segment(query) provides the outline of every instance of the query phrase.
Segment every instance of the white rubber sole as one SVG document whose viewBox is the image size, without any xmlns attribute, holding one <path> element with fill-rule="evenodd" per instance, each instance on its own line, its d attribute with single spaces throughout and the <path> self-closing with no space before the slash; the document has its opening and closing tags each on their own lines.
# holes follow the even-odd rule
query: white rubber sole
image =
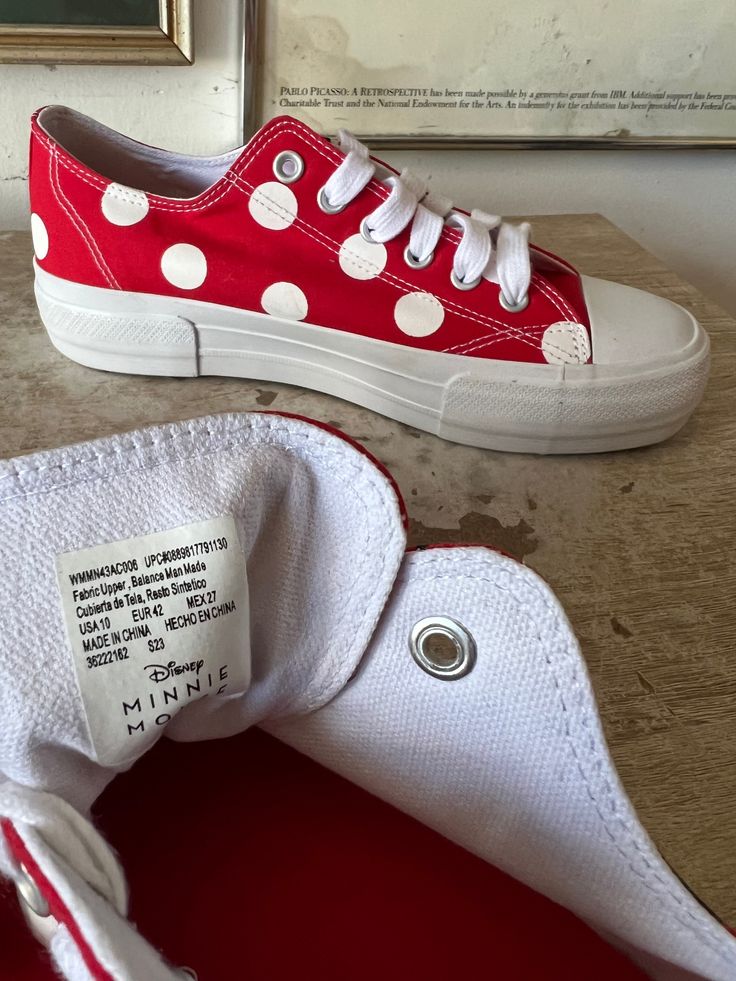
<svg viewBox="0 0 736 981">
<path fill-rule="evenodd" d="M 114 372 L 174 376 L 219 375 L 293 384 L 339 397 L 454 442 L 503 451 L 538 453 L 585 453 L 624 449 L 663 441 L 682 427 L 702 397 L 708 373 L 709 343 L 707 335 L 693 318 L 693 337 L 684 350 L 649 365 L 542 365 L 505 362 L 418 350 L 331 329 L 190 299 L 117 291 L 81 285 L 55 277 L 36 266 L 36 296 L 41 317 L 55 348 L 73 360 L 90 367 Z"/>
</svg>

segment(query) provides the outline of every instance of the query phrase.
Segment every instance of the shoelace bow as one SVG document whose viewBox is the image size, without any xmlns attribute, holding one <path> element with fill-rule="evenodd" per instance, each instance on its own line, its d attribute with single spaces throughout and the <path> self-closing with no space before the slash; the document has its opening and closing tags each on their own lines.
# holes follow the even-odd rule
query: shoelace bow
<svg viewBox="0 0 736 981">
<path fill-rule="evenodd" d="M 517 226 L 502 222 L 501 218 L 476 209 L 469 215 L 455 211 L 450 200 L 430 192 L 425 181 L 405 169 L 400 176 L 391 175 L 384 182 L 391 190 L 389 196 L 361 222 L 361 232 L 368 241 L 384 243 L 396 237 L 411 223 L 410 240 L 405 253 L 406 263 L 420 269 L 431 262 L 445 225 L 459 229 L 463 235 L 454 253 L 452 283 L 459 289 L 473 289 L 484 278 L 501 286 L 500 301 L 508 311 L 522 310 L 527 304 L 531 273 L 528 222 Z M 363 190 L 374 176 L 378 165 L 370 159 L 368 148 L 345 130 L 339 130 L 339 146 L 346 156 L 325 184 L 320 194 L 320 206 L 327 212 L 339 212 Z"/>
</svg>

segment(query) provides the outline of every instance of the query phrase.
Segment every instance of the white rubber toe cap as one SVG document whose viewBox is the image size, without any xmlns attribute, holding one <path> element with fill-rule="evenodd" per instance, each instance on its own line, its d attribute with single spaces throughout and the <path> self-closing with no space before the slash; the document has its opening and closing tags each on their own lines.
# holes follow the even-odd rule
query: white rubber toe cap
<svg viewBox="0 0 736 981">
<path fill-rule="evenodd" d="M 592 341 L 592 359 L 594 364 L 634 364 L 654 367 L 687 358 L 690 349 L 702 342 L 702 328 L 688 311 L 669 300 L 635 288 L 604 280 L 583 276 L 581 280 L 590 320 Z"/>
</svg>

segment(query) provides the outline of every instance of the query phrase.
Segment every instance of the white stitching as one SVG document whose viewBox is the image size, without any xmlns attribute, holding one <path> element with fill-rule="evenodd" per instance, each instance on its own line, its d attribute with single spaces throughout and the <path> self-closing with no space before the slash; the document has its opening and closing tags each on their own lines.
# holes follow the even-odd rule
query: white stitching
<svg viewBox="0 0 736 981">
<path fill-rule="evenodd" d="M 239 185 L 244 184 L 252 193 L 256 188 L 243 178 L 243 174 L 254 161 L 257 155 L 276 139 L 285 134 L 291 134 L 307 143 L 311 148 L 331 163 L 338 165 L 341 158 L 339 153 L 328 144 L 320 144 L 310 131 L 295 128 L 290 121 L 284 121 L 266 132 L 260 134 L 245 148 L 232 169 L 226 172 L 221 179 L 223 186 L 218 188 L 219 181 L 194 204 L 187 201 L 177 202 L 147 194 L 150 210 L 184 213 L 201 211 L 222 199 L 232 187 L 243 190 Z M 503 328 L 503 334 L 498 338 L 511 336 L 532 347 L 537 346 L 522 336 L 522 329 L 483 314 L 479 314 L 448 299 L 444 301 L 438 296 L 443 305 L 451 308 L 457 315 L 483 326 L 491 325 Z M 58 146 L 34 129 L 34 136 L 50 149 L 58 162 L 72 171 L 83 181 L 100 189 L 107 187 L 107 183 L 95 177 L 93 182 L 90 175 L 58 153 Z M 572 321 L 576 319 L 575 314 L 561 295 L 550 285 L 536 275 L 531 280 L 563 316 Z M 385 199 L 386 191 L 373 179 L 365 189 L 381 200 Z M 454 244 L 460 243 L 460 232 L 445 227 L 441 237 Z M 380 278 L 387 282 L 391 278 L 413 292 L 416 284 L 410 284 L 389 273 L 384 273 Z M 335 244 L 339 244 L 298 217 L 300 230 L 305 231 L 305 225 Z M 481 339 L 485 347 L 488 341 Z"/>
<path fill-rule="evenodd" d="M 307 432 L 300 432 L 286 426 L 282 418 L 257 416 L 229 428 L 225 417 L 223 431 L 203 427 L 199 429 L 193 428 L 193 421 L 189 423 L 186 432 L 170 432 L 157 440 L 149 437 L 147 442 L 130 440 L 130 444 L 101 453 L 90 459 L 81 458 L 47 466 L 36 465 L 4 475 L 20 479 L 23 475 L 56 470 L 63 471 L 73 467 L 89 465 L 108 457 L 121 457 L 126 452 L 135 457 L 142 450 L 156 450 L 169 441 L 175 451 L 174 440 L 193 440 L 207 436 L 223 440 L 208 447 L 205 452 L 193 445 L 183 458 L 198 457 L 242 447 L 247 444 L 236 442 L 237 437 L 267 434 L 268 438 L 283 436 L 293 439 L 316 442 L 321 449 L 344 461 L 355 473 L 371 473 L 366 478 L 367 486 L 378 494 L 385 519 L 389 520 L 389 507 L 376 476 L 378 473 L 390 486 L 390 481 L 368 457 L 341 437 L 330 437 L 327 432 L 311 425 Z M 138 457 L 138 466 L 127 469 L 117 469 L 104 474 L 97 473 L 62 481 L 47 487 L 2 496 L 2 501 L 51 493 L 70 485 L 108 479 L 113 475 L 149 470 L 181 460 L 183 456 L 174 454 L 153 464 Z M 320 688 L 316 689 L 310 704 L 315 709 L 326 688 L 330 688 L 339 669 L 337 664 L 332 675 L 324 679 Z M 362 567 L 375 560 L 374 549 L 367 547 L 359 550 L 364 558 Z M 355 487 L 354 480 L 335 471 L 335 477 L 351 489 Z M 379 577 L 386 565 L 387 550 L 381 547 L 379 559 Z M 350 591 L 346 590 L 341 612 L 343 617 L 350 598 Z M 399 503 L 397 491 L 391 486 L 392 499 Z M 349 459 L 354 455 L 360 459 L 360 464 Z M 287 443 L 282 443 L 287 451 L 294 448 Z M 360 498 L 367 512 L 367 504 Z"/>
<path fill-rule="evenodd" d="M 523 343 L 535 346 L 523 336 L 520 329 L 474 312 L 447 299 L 436 296 L 437 301 L 454 314 L 484 327 L 496 330 L 498 338 L 510 336 Z M 280 217 L 294 218 L 292 224 L 297 226 L 297 230 L 302 232 L 333 253 L 339 256 L 339 243 L 297 216 L 295 217 L 262 192 L 259 201 L 260 205 Z M 416 292 L 416 284 L 407 282 L 393 274 L 384 272 L 377 278 L 402 291 Z M 231 175 L 233 186 L 247 197 L 256 190 L 255 186 L 244 180 Z M 266 204 L 266 200 L 270 202 L 271 208 Z"/>
<path fill-rule="evenodd" d="M 558 324 L 550 325 L 546 332 L 555 335 L 564 335 L 572 338 L 575 354 L 577 359 L 577 363 L 585 363 L 590 355 L 580 339 L 579 330 L 585 331 L 584 326 L 574 321 L 568 321 Z M 547 346 L 553 350 L 565 356 L 565 362 L 570 363 L 567 359 L 567 351 L 552 343 L 547 339 Z M 572 328 L 571 330 L 564 330 L 566 326 Z"/>
<path fill-rule="evenodd" d="M 700 922 L 690 910 L 685 908 L 681 897 L 677 896 L 663 879 L 632 832 L 630 826 L 617 815 L 613 790 L 609 781 L 605 781 L 609 799 L 605 802 L 628 838 L 622 846 L 601 807 L 580 759 L 570 727 L 570 714 L 562 693 L 563 689 L 550 656 L 545 651 L 544 658 L 551 675 L 565 721 L 565 733 L 574 759 L 585 784 L 587 793 L 597 812 L 609 837 L 632 871 L 652 893 L 662 899 L 662 893 L 634 866 L 632 858 L 624 849 L 624 845 L 633 846 L 640 858 L 664 891 L 664 898 L 671 900 L 680 908 L 676 911 L 670 911 L 676 920 L 695 934 L 716 956 L 726 959 L 722 941 L 708 924 Z M 543 651 L 545 646 L 534 621 L 527 610 L 527 604 L 512 591 L 486 576 L 464 572 L 442 575 L 398 575 L 397 581 L 414 582 L 464 579 L 487 583 L 509 594 L 519 606 L 520 612 L 531 622 Z M 555 634 L 562 635 L 558 612 L 536 582 L 525 579 L 515 569 L 505 569 L 509 575 L 533 591 L 553 617 Z M 578 656 L 562 638 L 566 656 L 573 661 L 573 684 L 577 689 L 578 701 L 583 699 L 582 687 L 578 682 Z M 599 742 L 590 735 L 590 751 L 594 765 L 600 774 L 606 763 Z M 427 564 L 457 563 L 465 561 L 465 557 L 458 555 L 428 556 L 424 553 Z M 578 723 L 589 732 L 588 715 L 583 715 Z M 693 922 L 680 920 L 680 911 Z"/>
<path fill-rule="evenodd" d="M 451 300 L 436 297 L 445 307 L 449 307 L 476 323 L 487 324 L 517 333 L 522 329 L 479 313 L 458 304 Z M 320 243 L 331 249 L 339 254 L 339 249 L 342 244 L 328 235 L 320 229 L 316 228 L 297 215 L 295 222 L 308 235 L 310 231 L 322 237 L 325 241 Z M 416 284 L 404 280 L 400 277 L 384 271 L 378 278 L 392 281 L 392 285 L 398 284 L 403 290 L 416 291 Z M 240 191 L 248 196 L 256 190 L 256 186 L 243 178 L 231 175 L 235 185 Z M 261 195 L 275 208 L 280 209 L 276 213 L 293 216 L 265 194 Z"/>
<path fill-rule="evenodd" d="M 464 351 L 453 349 L 449 349 L 449 353 L 466 354 L 490 346 L 496 342 L 497 338 L 490 338 L 472 342 L 467 342 L 463 345 L 457 347 L 465 347 Z M 576 334 L 573 334 L 573 342 L 575 346 L 575 352 L 578 359 L 577 363 L 587 363 L 589 355 L 583 349 Z M 558 353 L 562 358 L 565 363 L 576 363 L 567 361 L 568 352 L 562 348 L 547 339 L 546 346 L 549 350 Z M 542 350 L 542 338 L 538 338 L 537 350 Z M 539 325 L 549 331 L 551 325 Z M 558 327 L 556 333 L 563 333 L 562 329 Z M 584 330 L 583 325 L 575 324 Z M 586 356 L 583 359 L 582 355 L 584 352 Z"/>
<path fill-rule="evenodd" d="M 59 182 L 58 167 L 58 154 L 54 152 L 49 155 L 49 179 L 52 191 L 59 205 L 66 214 L 79 233 L 89 249 L 91 256 L 97 267 L 110 287 L 114 289 L 121 289 L 110 271 L 89 229 L 64 193 Z"/>
<path fill-rule="evenodd" d="M 548 283 L 541 278 L 538 274 L 533 274 L 532 281 L 551 302 L 565 319 L 575 321 L 576 319 L 575 315 L 562 296 Z M 562 303 L 562 307 L 559 305 L 558 300 Z"/>
<path fill-rule="evenodd" d="M 53 492 L 67 485 L 109 479 L 114 475 L 154 469 L 182 460 L 182 456 L 175 454 L 152 465 L 138 456 L 141 450 L 159 449 L 165 442 L 170 442 L 174 451 L 176 439 L 190 440 L 189 454 L 185 452 L 184 459 L 206 456 L 215 453 L 243 447 L 248 443 L 234 441 L 239 437 L 266 434 L 266 440 L 256 446 L 266 445 L 269 438 L 284 436 L 291 440 L 311 441 L 335 458 L 340 458 L 354 473 L 364 475 L 367 488 L 378 496 L 384 522 L 391 526 L 391 512 L 384 485 L 389 485 L 391 500 L 395 501 L 399 512 L 401 503 L 398 492 L 390 480 L 368 456 L 341 436 L 332 436 L 320 427 L 296 420 L 291 428 L 286 417 L 257 415 L 231 425 L 227 417 L 222 418 L 222 432 L 205 425 L 197 430 L 192 419 L 188 424 L 186 432 L 169 432 L 157 440 L 149 436 L 148 441 L 135 439 L 136 434 L 127 434 L 128 446 L 120 446 L 89 459 L 79 459 L 47 466 L 37 465 L 5 475 L 18 477 L 46 470 L 63 470 L 76 466 L 84 466 L 107 457 L 121 458 L 125 452 L 138 459 L 139 466 L 126 470 L 114 470 L 105 474 L 95 474 L 54 484 L 49 487 L 4 496 L 1 501 Z M 284 712 L 290 711 L 293 704 L 300 705 L 300 711 L 312 711 L 319 707 L 325 692 L 332 688 L 342 669 L 342 658 L 332 658 L 332 670 L 320 680 L 317 670 L 310 680 L 310 685 L 316 686 L 308 702 L 302 702 L 300 693 L 283 707 Z M 361 555 L 361 573 L 372 562 L 378 562 L 377 579 L 382 577 L 390 551 L 382 546 L 376 555 L 372 536 L 367 536 L 364 547 L 355 550 Z M 342 603 L 337 611 L 337 631 L 342 626 L 352 597 L 352 589 L 344 589 Z M 195 445 L 193 441 L 206 435 L 224 440 L 203 450 Z M 332 475 L 349 489 L 355 491 L 355 481 L 351 476 L 341 474 L 338 467 Z M 363 506 L 367 515 L 370 503 L 356 492 L 354 496 Z M 295 449 L 286 439 L 282 443 L 272 440 L 289 452 Z M 307 431 L 297 431 L 296 425 L 309 427 Z M 363 620 L 369 611 L 363 610 Z"/>
<path fill-rule="evenodd" d="M 463 352 L 450 352 L 462 355 L 471 355 L 472 352 L 488 347 L 496 343 L 497 339 L 495 337 L 487 340 L 483 340 Z M 549 350 L 557 352 L 561 356 L 567 356 L 567 351 L 553 344 L 548 342 L 546 346 Z M 534 345 L 536 351 L 541 351 L 541 343 L 538 345 Z"/>
</svg>

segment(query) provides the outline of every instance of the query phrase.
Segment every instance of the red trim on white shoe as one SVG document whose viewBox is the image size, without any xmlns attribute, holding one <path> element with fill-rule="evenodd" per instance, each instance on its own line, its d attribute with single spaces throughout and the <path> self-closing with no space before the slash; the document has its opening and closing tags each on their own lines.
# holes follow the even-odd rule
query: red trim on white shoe
<svg viewBox="0 0 736 981">
<path fill-rule="evenodd" d="M 101 966 L 69 910 L 34 859 L 11 821 L 3 820 L 0 825 L 11 852 L 16 861 L 23 864 L 32 878 L 34 883 L 49 906 L 50 913 L 58 923 L 66 927 L 78 948 L 87 968 L 95 981 L 114 981 L 113 977 Z"/>
<path fill-rule="evenodd" d="M 408 530 L 408 514 L 403 496 L 393 475 L 383 463 L 379 460 L 362 444 L 342 431 L 329 424 L 298 413 L 283 412 L 275 410 L 259 410 L 258 414 L 277 416 L 306 422 L 331 434 L 340 438 L 364 455 L 388 480 L 396 496 L 404 529 Z"/>
</svg>

